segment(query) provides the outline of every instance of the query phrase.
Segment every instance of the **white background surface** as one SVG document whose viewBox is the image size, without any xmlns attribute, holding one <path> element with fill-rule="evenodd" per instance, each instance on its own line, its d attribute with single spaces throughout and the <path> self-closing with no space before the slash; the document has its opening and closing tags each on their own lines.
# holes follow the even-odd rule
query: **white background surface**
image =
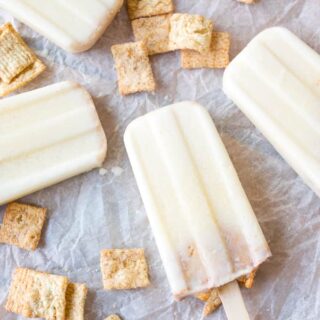
<svg viewBox="0 0 320 320">
<path fill-rule="evenodd" d="M 179 303 L 173 302 L 169 288 L 127 157 L 122 140 L 123 133 L 128 123 L 138 116 L 165 105 L 187 99 L 196 100 L 208 109 L 214 120 L 239 174 L 242 183 L 272 250 L 274 256 L 260 267 L 254 288 L 243 292 L 252 319 L 259 320 L 313 320 L 320 319 L 320 242 L 319 238 L 320 220 L 320 200 L 300 179 L 249 121 L 224 95 L 221 90 L 222 70 L 182 70 L 179 65 L 179 51 L 151 58 L 158 88 L 155 94 L 139 94 L 121 98 L 117 91 L 116 78 L 109 46 L 118 43 L 132 41 L 133 37 L 126 12 L 125 7 L 96 45 L 89 52 L 73 55 L 65 52 L 1 11 L 0 22 L 13 21 L 28 43 L 48 65 L 48 70 L 23 91 L 29 90 L 63 80 L 75 80 L 85 86 L 92 94 L 108 139 L 108 155 L 103 167 L 108 171 L 102 177 L 97 169 L 24 198 L 25 202 L 47 207 L 49 212 L 39 250 L 32 253 L 0 244 L 0 320 L 23 319 L 16 315 L 6 313 L 4 306 L 12 272 L 17 265 L 69 276 L 71 280 L 88 283 L 89 291 L 86 307 L 86 319 L 101 320 L 111 313 L 118 313 L 126 320 L 167 319 L 199 319 L 203 304 L 190 297 Z M 235 56 L 253 36 L 265 28 L 278 25 L 286 26 L 320 53 L 320 0 L 262 0 L 254 6 L 241 5 L 234 0 L 208 0 L 192 1 L 176 0 L 177 11 L 202 14 L 212 19 L 217 30 L 230 32 L 232 37 L 231 57 Z M 111 292 L 103 291 L 99 266 L 99 250 L 112 247 L 145 247 L 150 267 L 151 287 L 142 290 Z M 207 319 L 225 319 L 222 308 Z M 3 215 L 4 207 L 0 207 L 0 220 Z"/>
</svg>

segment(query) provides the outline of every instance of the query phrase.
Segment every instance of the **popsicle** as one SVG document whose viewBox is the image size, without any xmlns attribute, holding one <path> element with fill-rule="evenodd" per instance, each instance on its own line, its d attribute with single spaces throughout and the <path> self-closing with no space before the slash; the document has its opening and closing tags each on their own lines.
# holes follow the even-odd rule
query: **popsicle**
<svg viewBox="0 0 320 320">
<path fill-rule="evenodd" d="M 0 101 L 0 205 L 92 169 L 101 165 L 106 155 L 107 141 L 92 100 L 87 91 L 78 84 L 70 82 L 62 82 L 8 98 Z"/>
<path fill-rule="evenodd" d="M 152 112 L 133 121 L 125 131 L 124 140 L 131 164 L 171 288 L 176 299 L 180 299 L 192 294 L 228 284 L 242 275 L 248 274 L 268 258 L 271 254 L 263 234 L 229 157 L 211 118 L 205 108 L 194 102 L 181 102 Z M 224 298 L 230 294 L 222 292 Z M 237 286 L 236 281 L 233 286 Z"/>
<path fill-rule="evenodd" d="M 74 52 L 81 52 L 87 50 L 92 47 L 104 32 L 123 5 L 123 0 L 24 0 L 0 0 L 0 7 L 6 10 L 16 18 L 21 21 L 59 46 L 67 51 Z"/>
<path fill-rule="evenodd" d="M 315 193 L 320 197 L 320 56 L 306 44 L 287 29 L 280 27 L 275 27 L 266 30 L 257 35 L 237 57 L 233 60 L 224 73 L 223 89 L 227 96 L 232 100 L 263 134 L 279 153 Z"/>
</svg>

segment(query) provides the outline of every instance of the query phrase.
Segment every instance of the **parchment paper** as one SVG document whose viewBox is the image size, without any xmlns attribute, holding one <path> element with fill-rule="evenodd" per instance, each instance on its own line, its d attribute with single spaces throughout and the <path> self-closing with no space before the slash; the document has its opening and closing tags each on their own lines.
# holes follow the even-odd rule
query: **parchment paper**
<svg viewBox="0 0 320 320">
<path fill-rule="evenodd" d="M 203 304 L 192 297 L 178 303 L 173 301 L 159 256 L 126 154 L 122 139 L 124 131 L 129 122 L 137 117 L 162 106 L 187 99 L 196 100 L 208 109 L 216 124 L 240 177 L 241 181 L 273 252 L 273 257 L 260 267 L 254 288 L 243 292 L 252 319 L 259 320 L 320 320 L 320 243 L 319 239 L 320 221 L 320 200 L 302 181 L 244 115 L 221 93 L 222 70 L 182 70 L 179 65 L 179 52 L 174 52 L 151 58 L 158 88 L 155 94 L 142 93 L 126 97 L 119 97 L 110 49 L 113 44 L 132 41 L 133 36 L 125 8 L 124 7 L 101 39 L 90 51 L 80 54 L 68 54 L 5 13 L 0 11 L 0 22 L 12 21 L 29 44 L 48 65 L 48 70 L 31 84 L 21 91 L 26 91 L 64 80 L 74 80 L 85 86 L 92 95 L 108 139 L 108 155 L 103 167 L 107 170 L 95 170 L 26 197 L 21 201 L 47 207 L 49 214 L 39 249 L 31 253 L 6 245 L 0 245 L 0 320 L 24 319 L 5 311 L 4 306 L 12 272 L 17 265 L 69 276 L 71 280 L 87 283 L 90 289 L 86 305 L 86 320 L 103 320 L 109 313 L 118 313 L 126 320 L 143 320 L 200 319 Z M 234 0 L 176 0 L 177 12 L 202 13 L 214 21 L 216 29 L 230 32 L 232 36 L 231 57 L 235 56 L 248 42 L 251 38 L 264 28 L 279 25 L 286 26 L 320 53 L 320 0 L 261 0 L 258 4 L 250 6 L 240 4 Z M 151 288 L 138 290 L 111 292 L 103 291 L 99 266 L 99 250 L 112 247 L 145 247 L 150 266 Z M 226 319 L 222 308 L 207 319 Z M 4 207 L 0 208 L 0 220 L 3 215 Z"/>
</svg>

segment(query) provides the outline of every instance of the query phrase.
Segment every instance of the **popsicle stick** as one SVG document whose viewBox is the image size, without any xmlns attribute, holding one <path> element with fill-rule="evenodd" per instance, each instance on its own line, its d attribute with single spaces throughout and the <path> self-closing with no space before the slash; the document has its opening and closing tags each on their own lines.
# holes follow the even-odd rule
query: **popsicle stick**
<svg viewBox="0 0 320 320">
<path fill-rule="evenodd" d="M 228 320 L 251 320 L 245 306 L 241 292 L 237 281 L 233 281 L 218 289 L 220 298 L 223 304 L 225 312 L 227 316 Z"/>
</svg>

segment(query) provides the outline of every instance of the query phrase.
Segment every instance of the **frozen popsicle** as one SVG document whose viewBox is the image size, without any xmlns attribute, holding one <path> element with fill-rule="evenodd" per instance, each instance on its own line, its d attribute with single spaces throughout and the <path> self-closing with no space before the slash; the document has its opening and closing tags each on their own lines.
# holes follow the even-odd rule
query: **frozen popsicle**
<svg viewBox="0 0 320 320">
<path fill-rule="evenodd" d="M 0 101 L 0 205 L 94 168 L 101 165 L 106 155 L 107 141 L 92 100 L 87 91 L 79 85 L 71 82 L 63 82 L 8 98 Z"/>
<path fill-rule="evenodd" d="M 320 196 L 320 56 L 312 49 L 288 30 L 281 27 L 275 27 L 266 30 L 257 35 L 237 57 L 233 60 L 224 73 L 223 86 L 225 93 L 242 111 L 264 135 L 282 156 L 318 196 Z"/>
<path fill-rule="evenodd" d="M 6 10 L 16 18 L 44 36 L 65 50 L 72 52 L 81 52 L 90 49 L 104 32 L 120 9 L 123 4 L 123 0 L 29 0 L 0 0 L 0 7 Z"/>
<path fill-rule="evenodd" d="M 165 107 L 134 120 L 126 130 L 124 138 L 126 147 L 133 170 L 173 294 L 177 299 L 215 287 L 220 287 L 250 272 L 270 256 L 270 251 L 256 218 L 221 139 L 207 111 L 196 102 L 183 102 Z M 240 315 L 238 319 L 246 319 Z"/>
</svg>

